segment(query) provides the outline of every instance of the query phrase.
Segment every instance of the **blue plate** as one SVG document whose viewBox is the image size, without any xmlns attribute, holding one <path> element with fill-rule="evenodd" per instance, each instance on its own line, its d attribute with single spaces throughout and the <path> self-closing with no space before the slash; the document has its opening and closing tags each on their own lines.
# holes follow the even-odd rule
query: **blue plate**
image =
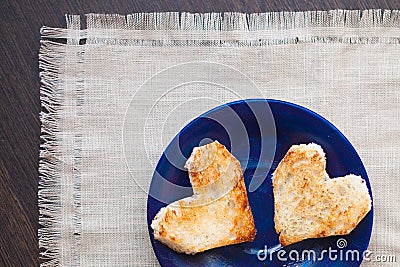
<svg viewBox="0 0 400 267">
<path fill-rule="evenodd" d="M 370 185 L 365 169 L 356 151 L 342 133 L 323 117 L 303 107 L 283 101 L 259 99 L 237 101 L 222 105 L 205 113 L 188 124 L 174 139 L 161 157 L 156 168 L 150 188 L 147 206 L 147 217 L 151 242 L 161 266 L 308 266 L 359 266 L 363 257 L 363 252 L 367 249 L 370 238 L 373 220 L 373 209 L 349 235 L 307 240 L 284 247 L 279 246 L 278 236 L 275 231 L 273 218 L 274 210 L 271 176 L 277 165 L 292 144 L 313 142 L 321 145 L 327 156 L 327 171 L 331 178 L 352 173 L 364 177 L 372 197 Z M 188 174 L 183 169 L 184 159 L 189 156 L 193 148 L 203 142 L 204 138 L 215 139 L 226 146 L 229 151 L 235 150 L 234 156 L 238 158 L 244 170 L 244 179 L 248 189 L 257 168 L 265 171 L 260 184 L 254 191 L 248 193 L 257 231 L 256 239 L 250 243 L 245 243 L 218 248 L 194 255 L 187 255 L 175 252 L 154 239 L 150 224 L 157 212 L 169 202 L 191 194 Z M 224 121 L 224 114 L 232 113 L 232 109 L 244 124 L 248 140 L 240 140 L 228 133 L 225 127 L 209 117 Z M 256 118 L 266 117 L 266 114 L 257 114 L 267 102 L 274 119 L 275 129 L 261 129 Z M 275 152 L 270 162 L 260 162 L 260 145 L 263 141 L 266 145 L 275 144 Z M 182 155 L 182 159 L 171 160 L 171 155 Z"/>
</svg>

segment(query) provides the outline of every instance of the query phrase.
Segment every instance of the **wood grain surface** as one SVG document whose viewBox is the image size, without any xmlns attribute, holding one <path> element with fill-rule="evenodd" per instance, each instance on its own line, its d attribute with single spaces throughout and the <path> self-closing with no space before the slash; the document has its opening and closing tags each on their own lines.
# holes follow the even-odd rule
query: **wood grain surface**
<svg viewBox="0 0 400 267">
<path fill-rule="evenodd" d="M 39 30 L 41 26 L 61 27 L 65 26 L 64 14 L 113 13 L 126 14 L 136 12 L 176 11 L 199 12 L 221 12 L 228 11 L 249 12 L 318 10 L 343 9 L 369 9 L 373 8 L 390 9 L 400 9 L 400 0 L 317 0 L 313 1 L 283 0 L 258 0 L 254 1 L 240 0 L 225 1 L 221 0 L 168 0 L 164 1 L 140 0 L 101 0 L 80 1 L 56 0 L 16 0 L 12 1 L 0 0 L 0 61 L 0 221 L 0 266 L 38 266 L 39 262 L 38 258 L 39 250 L 37 237 L 38 221 L 37 189 L 38 185 L 38 161 L 40 138 L 40 125 L 39 114 L 40 110 L 39 91 L 40 86 L 39 79 L 38 56 L 40 35 Z"/>
</svg>

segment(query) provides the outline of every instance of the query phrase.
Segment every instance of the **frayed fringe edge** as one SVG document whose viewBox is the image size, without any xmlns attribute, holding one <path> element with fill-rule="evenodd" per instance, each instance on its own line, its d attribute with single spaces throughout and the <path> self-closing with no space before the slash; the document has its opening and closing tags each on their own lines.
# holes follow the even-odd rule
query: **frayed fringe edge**
<svg viewBox="0 0 400 267">
<path fill-rule="evenodd" d="M 62 96 L 60 89 L 59 68 L 64 56 L 64 50 L 62 45 L 48 41 L 41 41 L 41 45 L 39 53 L 39 67 L 42 71 L 40 73 L 41 86 L 40 91 L 40 99 L 43 110 L 40 114 L 41 126 L 41 135 L 42 143 L 40 147 L 39 174 L 38 202 L 39 208 L 39 223 L 41 227 L 38 230 L 38 234 L 40 253 L 40 259 L 45 261 L 40 266 L 55 266 L 59 264 L 61 229 L 61 172 L 57 163 L 58 153 L 58 141 L 56 133 L 59 132 L 58 125 L 60 118 L 60 107 Z"/>
<path fill-rule="evenodd" d="M 67 233 L 73 235 L 74 244 L 71 249 L 74 256 L 69 262 L 74 266 L 79 266 L 79 256 L 78 252 L 80 245 L 81 223 L 81 213 L 80 174 L 78 170 L 70 170 L 71 166 L 61 160 L 63 155 L 60 154 L 60 144 L 61 140 L 59 136 L 61 132 L 59 128 L 62 119 L 61 114 L 62 104 L 64 100 L 64 85 L 60 75 L 63 71 L 63 63 L 66 58 L 66 45 L 42 39 L 39 54 L 40 82 L 41 80 L 40 97 L 42 110 L 40 114 L 41 126 L 41 137 L 42 143 L 40 147 L 38 199 L 39 211 L 39 225 L 38 234 L 40 253 L 39 258 L 43 262 L 39 265 L 43 267 L 52 266 L 59 266 L 61 263 L 61 240 L 62 218 L 61 187 L 63 170 L 69 169 L 73 174 L 74 184 L 73 191 L 74 211 L 72 221 L 74 228 L 72 233 Z M 67 31 L 79 32 L 80 28 L 80 16 L 76 15 L 66 15 Z M 78 99 L 83 90 L 83 77 L 82 73 L 78 73 L 75 90 Z M 79 38 L 72 36 L 68 36 L 67 41 L 67 45 L 75 45 L 79 44 Z M 81 154 L 80 146 L 75 148 L 74 163 L 79 163 Z M 73 138 L 76 143 L 82 138 L 76 134 Z M 76 58 L 80 58 L 85 54 L 79 53 Z M 82 104 L 76 99 L 78 107 Z M 52 33 L 56 34 L 57 30 Z M 44 38 L 46 34 L 41 36 Z"/>
<path fill-rule="evenodd" d="M 65 100 L 65 84 L 60 77 L 64 72 L 63 66 L 67 57 L 67 45 L 45 40 L 41 40 L 39 55 L 40 81 L 41 81 L 40 96 L 42 109 L 40 113 L 41 127 L 41 138 L 42 142 L 40 146 L 38 199 L 39 211 L 39 225 L 38 234 L 40 253 L 39 258 L 43 261 L 40 266 L 44 267 L 51 266 L 57 266 L 61 265 L 62 234 L 68 235 L 72 243 L 66 245 L 70 247 L 68 263 L 79 267 L 79 251 L 81 239 L 81 176 L 79 169 L 81 162 L 81 153 L 82 137 L 81 133 L 76 131 L 68 136 L 61 136 L 62 132 L 60 128 L 62 121 L 63 104 Z M 72 218 L 67 218 L 73 224 L 73 228 L 62 233 L 63 212 L 62 193 L 62 180 L 68 178 L 73 180 L 73 191 L 71 201 L 73 201 L 73 211 Z M 74 95 L 76 118 L 75 125 L 79 127 L 79 118 L 82 113 L 82 97 L 84 82 L 84 74 L 81 70 L 76 75 L 75 87 L 69 89 Z M 71 157 L 72 163 L 64 162 L 66 155 L 62 155 L 60 145 L 68 138 L 74 145 L 74 153 Z M 83 62 L 84 52 L 81 48 L 73 52 L 77 63 Z M 71 39 L 67 42 L 72 44 L 76 41 Z M 73 20 L 79 18 L 75 16 Z"/>
<path fill-rule="evenodd" d="M 132 45 L 165 46 L 177 45 L 184 46 L 258 46 L 274 44 L 301 43 L 396 43 L 400 43 L 398 35 L 400 28 L 400 10 L 384 10 L 377 9 L 364 11 L 356 10 L 307 11 L 303 12 L 274 12 L 253 14 L 237 13 L 181 13 L 175 12 L 153 13 L 138 13 L 126 15 L 110 14 L 87 14 L 87 29 L 80 30 L 76 27 L 65 29 L 45 27 L 41 29 L 43 38 L 71 38 L 77 40 L 86 39 L 87 44 L 97 44 L 102 43 L 109 44 Z M 370 32 L 360 34 L 359 28 L 377 28 L 379 27 L 394 28 L 395 32 L 383 31 L 377 36 L 371 36 Z M 330 34 L 329 28 L 339 28 L 344 29 L 344 33 L 339 36 L 334 32 Z"/>
</svg>

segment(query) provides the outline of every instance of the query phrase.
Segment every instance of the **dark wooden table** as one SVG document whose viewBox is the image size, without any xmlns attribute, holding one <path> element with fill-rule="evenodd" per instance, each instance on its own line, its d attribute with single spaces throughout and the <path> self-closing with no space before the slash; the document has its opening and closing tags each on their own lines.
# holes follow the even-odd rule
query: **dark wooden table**
<svg viewBox="0 0 400 267">
<path fill-rule="evenodd" d="M 39 32 L 40 26 L 65 27 L 64 14 L 107 13 L 114 13 L 125 14 L 136 12 L 175 11 L 202 12 L 221 12 L 228 11 L 249 12 L 317 10 L 344 9 L 369 9 L 373 8 L 390 9 L 400 9 L 400 1 L 396 0 L 303 0 L 235 0 L 231 1 L 217 0 L 166 0 L 161 3 L 150 0 L 101 0 L 80 1 L 66 0 L 0 0 L 0 50 L 1 54 L 0 75 L 0 266 L 37 266 L 39 262 L 38 258 L 39 250 L 37 237 L 38 219 L 37 189 L 38 185 L 38 161 L 40 138 L 40 127 L 39 114 L 40 110 L 39 91 L 40 85 L 39 80 L 38 53 L 40 36 Z"/>
</svg>

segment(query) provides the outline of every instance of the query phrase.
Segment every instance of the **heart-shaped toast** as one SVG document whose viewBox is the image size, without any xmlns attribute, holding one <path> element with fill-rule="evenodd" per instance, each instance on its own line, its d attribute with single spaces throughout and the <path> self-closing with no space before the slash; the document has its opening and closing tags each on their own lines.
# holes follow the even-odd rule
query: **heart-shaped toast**
<svg viewBox="0 0 400 267">
<path fill-rule="evenodd" d="M 178 252 L 193 254 L 217 247 L 254 240 L 256 232 L 253 216 L 249 205 L 242 170 L 239 162 L 220 142 L 216 141 L 200 147 L 194 148 L 192 153 L 185 165 L 189 172 L 190 181 L 193 188 L 194 195 L 174 202 L 160 210 L 153 220 L 151 226 L 154 231 L 154 238 Z"/>
<path fill-rule="evenodd" d="M 325 169 L 326 164 L 325 153 L 319 145 L 311 143 L 307 145 L 293 145 L 279 164 L 273 175 L 273 186 L 275 213 L 274 218 L 276 231 L 279 235 L 281 245 L 287 245 L 307 239 L 349 234 L 366 215 L 371 210 L 371 198 L 365 180 L 358 176 L 351 174 L 343 177 L 330 179 Z"/>
</svg>

